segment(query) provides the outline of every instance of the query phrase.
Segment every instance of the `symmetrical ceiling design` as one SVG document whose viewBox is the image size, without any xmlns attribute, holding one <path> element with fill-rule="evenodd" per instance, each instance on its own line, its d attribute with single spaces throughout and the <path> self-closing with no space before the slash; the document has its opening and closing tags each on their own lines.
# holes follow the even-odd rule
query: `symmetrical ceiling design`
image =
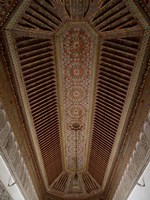
<svg viewBox="0 0 150 200">
<path fill-rule="evenodd" d="M 142 63 L 149 39 L 149 32 L 145 31 L 147 24 L 137 6 L 133 1 L 123 0 L 41 0 L 23 0 L 14 14 L 9 21 L 5 29 L 5 35 L 7 51 L 11 65 L 9 70 L 24 120 L 25 125 L 31 137 L 30 138 L 36 154 L 36 161 L 46 188 L 49 194 L 55 195 L 64 198 L 76 198 L 85 199 L 93 197 L 95 198 L 103 196 L 108 180 L 115 165 L 115 161 L 123 136 L 123 132 L 126 128 L 133 106 L 133 101 L 138 91 L 137 87 L 140 75 L 142 74 Z M 72 183 L 75 169 L 75 134 L 71 127 L 73 123 L 79 123 L 82 129 L 78 131 L 77 144 L 77 155 L 80 189 L 75 191 L 72 187 Z"/>
<path fill-rule="evenodd" d="M 102 184 L 104 177 L 109 158 L 116 135 L 118 128 L 126 97 L 133 70 L 136 57 L 140 42 L 140 36 L 133 36 L 135 37 L 122 38 L 110 39 L 106 39 L 100 43 L 100 54 L 98 74 L 97 83 L 97 88 L 95 108 L 92 134 L 92 138 L 91 151 L 89 161 L 89 171 L 98 182 Z"/>
<path fill-rule="evenodd" d="M 56 49 L 57 63 L 59 75 L 58 79 L 58 85 L 60 85 L 59 92 L 59 98 L 62 134 L 64 141 L 64 153 L 66 160 L 66 169 L 71 170 L 75 170 L 76 165 L 75 162 L 76 153 L 75 148 L 75 133 L 71 129 L 73 123 L 79 123 L 82 128 L 78 133 L 77 142 L 77 155 L 78 165 L 77 167 L 79 171 L 86 170 L 87 151 L 88 149 L 89 139 L 91 132 L 91 119 L 93 103 L 93 99 L 89 98 L 92 96 L 94 97 L 95 81 L 96 77 L 95 72 L 97 68 L 98 42 L 99 42 L 98 34 L 86 23 L 68 23 L 57 33 L 56 40 Z"/>
<path fill-rule="evenodd" d="M 47 178 L 50 185 L 53 180 L 57 177 L 62 170 L 62 166 L 60 145 L 59 124 L 57 105 L 56 84 L 56 72 L 54 68 L 54 50 L 53 52 L 54 46 L 52 40 L 44 39 L 36 39 L 20 37 L 16 37 L 16 46 L 18 50 L 18 54 L 20 61 L 22 73 L 30 107 L 38 140 L 46 172 L 47 170 Z"/>
</svg>

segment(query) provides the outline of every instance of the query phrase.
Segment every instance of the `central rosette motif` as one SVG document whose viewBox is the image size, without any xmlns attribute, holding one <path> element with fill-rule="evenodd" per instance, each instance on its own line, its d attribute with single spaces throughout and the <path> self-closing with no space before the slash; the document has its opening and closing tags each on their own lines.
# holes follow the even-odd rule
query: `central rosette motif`
<svg viewBox="0 0 150 200">
<path fill-rule="evenodd" d="M 76 64 L 80 64 L 80 67 L 82 64 L 86 64 L 86 62 L 84 58 L 88 56 L 90 52 L 88 51 L 91 49 L 90 46 L 92 43 L 91 39 L 85 32 L 85 31 L 80 28 L 73 28 L 67 32 L 65 37 L 63 38 L 64 40 L 64 45 L 63 49 L 65 54 L 66 54 L 68 59 L 70 59 Z M 88 40 L 89 38 L 89 42 Z"/>
<path fill-rule="evenodd" d="M 78 134 L 77 150 L 78 170 L 84 170 L 86 164 L 87 159 L 85 156 L 88 149 L 87 143 L 89 143 L 89 137 L 91 133 L 91 120 L 92 114 L 90 111 L 93 107 L 93 99 L 89 99 L 92 95 L 94 98 L 94 90 L 96 63 L 95 55 L 97 55 L 97 51 L 96 47 L 98 43 L 96 39 L 98 38 L 95 32 L 91 34 L 91 27 L 85 23 L 75 23 L 69 24 L 68 22 L 67 26 L 63 27 L 59 32 L 56 39 L 56 49 L 59 53 L 57 59 L 59 69 L 58 77 L 59 75 L 60 95 L 61 99 L 59 103 L 60 105 L 60 110 L 62 118 L 61 126 L 62 128 L 62 133 L 64 140 L 63 146 L 65 150 L 64 153 L 66 158 L 65 163 L 66 169 L 71 170 L 75 170 L 75 135 L 70 127 L 75 121 L 81 125 L 82 125 L 82 130 Z"/>
</svg>

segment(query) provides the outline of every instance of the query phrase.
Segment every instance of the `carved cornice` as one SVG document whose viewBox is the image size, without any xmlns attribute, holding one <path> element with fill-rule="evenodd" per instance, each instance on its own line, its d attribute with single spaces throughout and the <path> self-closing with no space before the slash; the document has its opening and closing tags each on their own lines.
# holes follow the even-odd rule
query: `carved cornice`
<svg viewBox="0 0 150 200">
<path fill-rule="evenodd" d="M 3 27 L 5 24 L 7 20 L 10 16 L 15 8 L 19 3 L 19 0 L 9 0 L 11 1 L 7 0 L 1 0 L 0 3 L 0 27 L 4 28 Z"/>
<path fill-rule="evenodd" d="M 31 4 L 31 0 L 23 0 L 23 1 L 17 10 L 12 17 L 8 23 L 8 25 L 6 27 L 7 30 L 12 29 L 13 29 L 18 22 L 19 20 L 22 16 L 26 10 L 30 5 Z"/>
<path fill-rule="evenodd" d="M 28 126 L 28 128 L 31 134 L 31 139 L 33 143 L 37 153 L 37 157 L 41 171 L 43 175 L 44 182 L 47 189 L 49 188 L 47 179 L 42 157 L 37 138 L 36 133 L 32 116 L 31 112 L 27 95 L 24 82 L 22 82 L 23 77 L 21 71 L 20 64 L 17 52 L 15 50 L 14 45 L 14 40 L 13 36 L 11 32 L 7 30 L 6 32 L 6 36 L 9 48 L 10 54 L 10 60 L 12 60 L 13 67 L 13 71 L 16 82 L 16 87 L 21 98 L 21 104 L 24 112 L 26 113 L 25 116 L 27 116 Z"/>
<path fill-rule="evenodd" d="M 42 197 L 45 190 L 37 164 L 29 136 L 27 133 L 27 129 L 24 123 L 24 119 L 22 115 L 22 111 L 20 107 L 16 91 L 16 87 L 15 89 L 14 86 L 12 78 L 10 74 L 9 63 L 4 52 L 5 52 L 3 48 L 4 47 L 1 47 L 0 52 L 1 60 L 0 65 L 1 65 L 0 69 L 1 83 L 0 85 L 1 89 L 0 97 L 2 100 L 11 124 L 14 131 L 14 133 L 17 143 L 18 144 L 24 160 L 28 168 L 30 175 L 35 186 L 39 196 Z"/>
<path fill-rule="evenodd" d="M 142 174 L 142 173 L 149 162 L 150 160 L 150 112 L 149 112 L 145 121 L 138 140 L 136 144 L 133 152 L 130 158 L 126 168 L 122 177 L 119 185 L 115 194 L 113 198 L 113 200 L 126 200 L 131 191 L 137 182 L 139 178 L 140 174 Z"/>
<path fill-rule="evenodd" d="M 136 0 L 135 2 L 140 10 L 141 10 L 141 13 L 142 11 L 149 22 L 150 20 L 150 2 L 146 4 L 147 3 L 143 1 L 145 0 Z"/>
<path fill-rule="evenodd" d="M 11 127 L 11 125 L 7 117 L 7 115 L 2 104 L 2 102 L 0 99 L 0 154 L 2 155 L 3 159 L 5 159 L 8 164 L 8 165 L 14 176 L 14 179 L 18 184 L 20 188 L 26 199 L 37 200 L 39 199 L 37 195 L 30 176 L 27 169 L 19 148 L 19 147 L 15 138 L 15 136 Z"/>
</svg>

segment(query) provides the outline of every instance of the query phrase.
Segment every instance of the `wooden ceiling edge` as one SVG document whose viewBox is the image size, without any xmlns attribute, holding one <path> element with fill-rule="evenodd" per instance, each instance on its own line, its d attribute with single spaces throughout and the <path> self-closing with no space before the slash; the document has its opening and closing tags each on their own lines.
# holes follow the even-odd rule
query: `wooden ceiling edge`
<svg viewBox="0 0 150 200">
<path fill-rule="evenodd" d="M 137 1 L 123 0 L 124 2 L 129 8 L 131 12 L 138 20 L 141 26 L 145 29 L 150 29 L 150 21 L 148 16 L 150 14 L 145 12 L 147 11 L 141 7 L 139 2 Z"/>
<path fill-rule="evenodd" d="M 121 177 L 128 163 L 136 143 L 138 141 L 140 132 L 147 115 L 148 110 L 149 111 L 150 107 L 149 103 L 150 101 L 149 96 L 150 98 L 150 91 L 146 89 L 150 86 L 150 66 L 149 62 L 148 53 L 150 50 L 149 46 L 150 42 L 150 37 L 147 46 L 147 54 L 146 52 L 145 57 L 143 60 L 143 71 L 142 70 L 139 78 L 140 82 L 136 87 L 136 92 L 134 95 L 134 100 L 135 102 L 130 109 L 130 116 L 125 130 L 123 131 L 124 135 L 122 138 L 122 144 L 120 141 L 120 147 L 116 155 L 116 161 L 114 165 L 113 163 L 113 169 L 110 171 L 113 172 L 109 176 L 110 180 L 108 182 L 108 186 L 104 188 L 105 192 L 106 199 L 110 199 L 112 200 L 113 195 L 119 184 L 121 180 Z M 113 184 L 113 188 L 112 190 L 112 186 Z"/>
<path fill-rule="evenodd" d="M 53 182 L 50 186 L 50 192 L 46 191 L 51 195 L 55 195 L 59 197 L 64 198 L 70 199 L 74 194 L 68 194 L 68 189 L 70 185 L 70 182 L 72 178 L 73 175 L 74 177 L 74 172 L 70 172 L 72 173 L 65 171 L 63 171 Z M 85 184 L 83 180 L 82 173 L 83 172 L 79 173 L 80 182 L 82 182 L 82 189 L 83 193 L 79 195 L 79 198 L 82 199 L 86 199 L 91 197 L 95 197 L 93 196 L 98 195 L 103 196 L 103 191 L 102 193 L 101 187 L 88 171 L 85 171 L 86 174 L 88 174 L 92 181 L 97 185 L 98 189 L 96 190 L 94 190 L 89 193 L 87 192 L 85 188 Z M 62 192 L 52 187 L 59 181 L 59 180 L 64 173 L 68 173 L 68 179 L 66 183 L 66 187 L 64 191 L 65 192 Z"/>
<path fill-rule="evenodd" d="M 130 163 L 130 159 L 132 158 L 134 150 L 135 152 L 136 150 L 136 145 L 138 141 L 141 142 L 140 135 L 143 130 L 143 126 L 144 124 L 147 120 L 147 116 L 150 110 L 150 90 L 146 89 L 150 87 L 150 59 L 149 57 L 149 62 L 147 64 L 147 71 L 145 74 L 143 83 L 140 90 L 141 90 L 138 98 L 136 102 L 136 106 L 134 109 L 133 114 L 134 112 L 133 117 L 130 122 L 130 126 L 127 133 L 124 143 L 125 143 L 120 156 L 117 158 L 121 160 L 119 161 L 113 176 L 113 180 L 111 181 L 111 185 L 115 186 L 112 188 L 109 184 L 108 192 L 104 195 L 106 196 L 106 200 L 112 200 L 116 192 L 118 187 L 121 183 L 121 180 L 124 175 L 126 169 L 128 164 Z M 130 193 L 133 188 L 136 184 L 138 180 L 138 179 L 146 167 L 149 161 L 150 161 L 150 157 L 147 157 L 147 155 L 145 155 L 145 161 L 141 163 L 141 165 L 138 170 L 138 172 L 134 178 L 133 183 L 131 183 L 130 182 L 128 191 L 124 192 L 126 194 L 124 194 L 126 198 L 122 200 L 126 200 L 127 197 Z"/>
<path fill-rule="evenodd" d="M 4 14 L 1 21 L 0 22 L 0 30 L 3 30 L 8 22 L 11 18 L 11 17 L 15 12 L 18 8 L 22 2 L 23 0 L 18 1 L 20 0 L 16 0 L 13 2 L 12 0 L 11 4 L 11 8 L 10 6 L 9 10 L 4 10 L 4 12 L 8 12 Z M 3 7 L 1 11 L 2 13 L 3 11 Z"/>
<path fill-rule="evenodd" d="M 104 191 L 110 176 L 110 172 L 111 172 L 114 166 L 114 163 L 120 151 L 120 145 L 124 137 L 125 132 L 128 125 L 129 120 L 132 114 L 132 109 L 134 105 L 135 98 L 139 91 L 138 90 L 140 86 L 141 82 L 141 77 L 144 72 L 145 68 L 144 69 L 143 64 L 145 61 L 145 55 L 147 52 L 147 51 L 149 44 L 150 37 L 150 33 L 149 31 L 145 31 L 143 38 L 141 39 L 140 48 L 139 52 L 138 52 L 136 61 L 135 62 L 134 67 L 131 78 L 130 82 L 129 87 L 124 105 L 120 121 L 115 139 L 112 150 L 109 160 L 104 178 L 103 185 L 102 187 Z M 140 82 L 139 83 L 139 84 L 136 83 Z"/>
<path fill-rule="evenodd" d="M 2 49 L 0 49 L 0 55 L 1 59 L 0 64 L 1 64 L 0 71 L 1 82 L 0 87 L 0 96 L 9 119 L 10 124 L 14 133 L 15 137 L 21 153 L 23 157 L 23 159 L 28 170 L 34 186 L 39 197 L 43 199 L 45 191 L 45 189 L 43 186 L 43 182 L 41 181 L 41 177 L 39 173 L 39 171 L 36 165 L 36 161 L 34 157 L 34 154 L 32 150 L 30 140 L 27 134 L 23 121 L 21 114 L 20 108 L 18 104 L 17 98 L 14 92 L 14 89 L 12 83 L 10 79 L 9 72 L 7 69 L 9 64 L 5 61 L 5 57 L 3 56 Z"/>
<path fill-rule="evenodd" d="M 30 5 L 31 4 L 31 0 L 23 0 L 17 9 L 14 13 L 15 14 L 12 14 L 11 18 L 10 18 L 5 26 L 5 30 L 9 30 L 14 29 L 14 28 L 18 22 L 19 20 Z"/>
<path fill-rule="evenodd" d="M 100 38 L 98 33 L 96 31 L 91 25 L 86 22 L 89 28 L 90 33 L 91 33 L 96 36 L 95 37 L 96 44 L 94 48 L 95 53 L 94 55 L 93 62 L 93 66 L 95 66 L 94 70 L 93 71 L 92 80 L 93 78 L 93 83 L 91 85 L 91 95 L 89 95 L 93 98 L 90 98 L 90 108 L 91 108 L 89 113 L 88 124 L 89 124 L 88 127 L 87 140 L 85 150 L 84 157 L 85 155 L 85 162 L 84 166 L 85 166 L 84 170 L 88 170 L 90 156 L 90 152 L 92 141 L 92 135 L 93 123 L 94 109 L 96 100 L 97 88 L 96 89 L 97 81 L 97 76 L 98 66 L 99 58 L 98 60 L 100 48 L 99 46 L 100 42 Z"/>
<path fill-rule="evenodd" d="M 67 158 L 66 147 L 65 149 L 66 145 L 66 141 L 64 135 L 64 127 L 61 125 L 64 124 L 64 118 L 62 112 L 63 114 L 64 108 L 65 107 L 61 106 L 61 103 L 59 102 L 63 102 L 63 97 L 60 95 L 62 87 L 60 76 L 61 72 L 59 65 L 60 65 L 60 56 L 58 56 L 58 53 L 56 53 L 58 50 L 57 46 L 59 45 L 58 40 L 57 38 L 56 40 L 57 35 L 56 33 L 55 38 L 55 53 L 56 57 L 55 55 L 56 69 L 56 79 L 57 89 L 56 93 L 57 91 L 58 105 L 58 112 L 60 117 L 58 118 L 62 120 L 59 120 L 60 130 L 60 138 L 61 150 L 63 157 L 63 167 L 66 171 L 67 167 Z M 61 28 L 60 31 L 62 30 Z M 59 31 L 58 32 L 59 34 Z"/>
<path fill-rule="evenodd" d="M 10 58 L 9 59 L 11 60 L 12 70 L 14 76 L 15 82 L 15 86 L 20 100 L 18 100 L 21 105 L 23 114 L 24 117 L 25 115 L 26 127 L 27 129 L 30 134 L 30 139 L 35 152 L 34 153 L 38 163 L 38 166 L 42 175 L 45 186 L 48 191 L 49 189 L 49 187 L 45 169 L 41 153 L 38 141 L 36 134 L 36 130 L 35 129 L 31 112 L 29 104 L 28 99 L 25 88 L 25 86 L 22 80 L 23 80 L 22 73 L 21 74 L 19 59 L 17 54 L 14 40 L 13 36 L 10 31 L 6 30 L 5 33 L 7 50 L 9 53 Z"/>
<path fill-rule="evenodd" d="M 140 2 L 142 1 L 137 1 L 123 0 L 124 2 L 129 8 L 131 12 L 138 20 L 141 25 L 144 29 L 150 29 L 150 21 L 149 12 L 146 6 L 146 4 L 144 7 L 144 3 Z"/>
<path fill-rule="evenodd" d="M 82 200 L 86 200 L 91 198 L 93 200 L 94 199 L 95 200 L 95 196 L 98 196 L 99 198 L 104 197 L 103 194 L 99 193 L 93 194 L 81 194 L 83 195 L 79 194 L 78 198 L 74 198 L 74 195 L 76 194 L 63 194 L 60 192 L 56 190 L 52 190 L 54 191 L 50 193 L 48 191 L 47 196 L 48 194 L 49 198 L 52 198 L 52 196 L 55 196 L 55 199 L 57 200 L 57 198 L 61 198 L 65 200 L 69 200 L 73 198 L 75 199 Z"/>
</svg>

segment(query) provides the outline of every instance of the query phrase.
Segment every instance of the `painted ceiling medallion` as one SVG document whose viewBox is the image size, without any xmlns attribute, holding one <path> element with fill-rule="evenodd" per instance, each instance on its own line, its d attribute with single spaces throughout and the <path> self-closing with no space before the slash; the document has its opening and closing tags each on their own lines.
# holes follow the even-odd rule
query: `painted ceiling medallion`
<svg viewBox="0 0 150 200">
<path fill-rule="evenodd" d="M 80 23 L 74 22 L 65 24 L 60 31 L 56 34 L 57 68 L 58 81 L 59 91 L 59 105 L 61 117 L 61 127 L 63 140 L 64 154 L 66 159 L 65 162 L 65 166 L 66 170 L 73 171 L 75 170 L 74 158 L 74 154 L 75 134 L 73 134 L 73 130 L 70 129 L 70 125 L 75 121 L 82 126 L 82 130 L 79 130 L 80 133 L 78 137 L 78 170 L 80 171 L 86 169 L 88 157 L 88 148 L 91 131 L 91 123 L 92 115 L 91 108 L 94 104 L 94 97 L 96 74 L 96 67 L 98 50 L 98 46 L 99 38 L 96 32 L 86 23 Z"/>
</svg>

